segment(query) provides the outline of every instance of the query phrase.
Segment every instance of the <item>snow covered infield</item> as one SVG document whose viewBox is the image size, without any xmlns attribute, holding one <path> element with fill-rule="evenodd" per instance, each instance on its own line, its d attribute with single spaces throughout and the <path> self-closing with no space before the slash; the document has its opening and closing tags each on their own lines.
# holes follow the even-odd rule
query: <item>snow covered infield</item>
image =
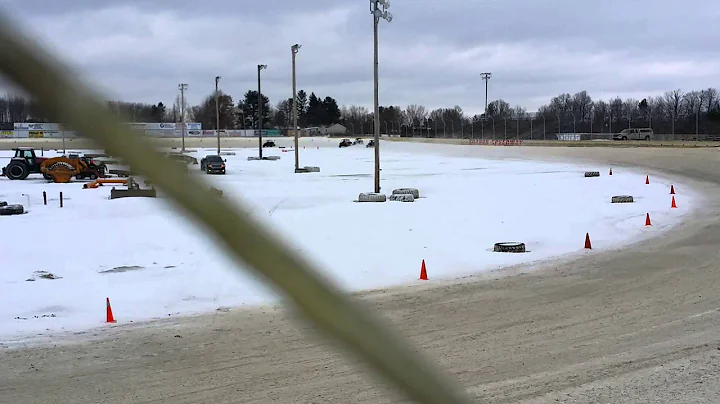
<svg viewBox="0 0 720 404">
<path fill-rule="evenodd" d="M 446 157 L 412 152 L 406 145 L 384 143 L 381 158 L 383 192 L 389 196 L 394 188 L 419 188 L 421 197 L 414 202 L 352 203 L 359 193 L 372 191 L 373 152 L 362 145 L 346 148 L 308 147 L 300 151 L 301 165 L 320 166 L 320 173 L 294 174 L 294 154 L 266 148 L 263 154 L 281 156 L 277 161 L 247 161 L 247 157 L 257 155 L 257 149 L 237 148 L 226 156 L 228 175 L 204 175 L 196 164 L 190 166 L 191 172 L 204 177 L 228 197 L 244 200 L 255 215 L 283 235 L 293 247 L 317 262 L 327 276 L 347 290 L 363 290 L 417 282 L 422 259 L 427 263 L 429 282 L 457 278 L 521 263 L 589 253 L 584 247 L 585 234 L 589 232 L 594 250 L 614 249 L 663 232 L 679 222 L 699 200 L 698 195 L 675 182 L 677 209 L 670 209 L 670 181 L 651 176 L 649 185 L 644 184 L 646 173 L 617 168 L 608 176 L 609 167 Z M 110 186 L 84 190 L 80 181 L 52 185 L 36 174 L 26 181 L 13 181 L 0 177 L 0 201 L 24 204 L 28 214 L 0 218 L 4 239 L 0 249 L 0 341 L 35 335 L 105 326 L 105 297 L 110 297 L 117 324 L 273 302 L 277 297 L 245 271 L 240 272 L 201 229 L 184 219 L 164 198 L 129 198 L 109 200 Z M 493 253 L 494 242 L 525 242 L 528 252 L 519 254 Z M 610 204 L 612 195 L 633 195 L 635 203 Z M 600 171 L 600 178 L 584 178 L 585 171 Z M 215 152 L 211 149 L 192 153 L 197 159 Z M 0 152 L 0 162 L 4 167 L 11 152 Z M 42 204 L 42 192 L 47 191 L 50 201 L 46 207 Z M 64 192 L 64 208 L 59 208 L 58 192 Z M 651 214 L 653 226 L 644 227 L 646 214 Z"/>
</svg>

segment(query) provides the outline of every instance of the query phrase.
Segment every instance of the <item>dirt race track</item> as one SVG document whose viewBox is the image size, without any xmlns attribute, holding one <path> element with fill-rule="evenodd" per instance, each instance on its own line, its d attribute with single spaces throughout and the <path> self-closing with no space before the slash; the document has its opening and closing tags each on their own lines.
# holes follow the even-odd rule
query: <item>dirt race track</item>
<svg viewBox="0 0 720 404">
<path fill-rule="evenodd" d="M 479 147 L 438 146 L 438 150 L 446 154 L 602 162 L 589 166 L 621 172 L 624 165 L 646 166 L 650 175 L 662 171 L 671 177 L 687 177 L 678 181 L 705 192 L 706 199 L 688 220 L 661 238 L 644 241 L 611 253 L 597 253 L 573 262 L 552 262 L 529 274 L 513 267 L 491 276 L 453 284 L 399 288 L 362 295 L 373 308 L 390 320 L 397 330 L 448 371 L 481 403 L 591 403 L 716 403 L 720 398 L 720 149 Z M 32 347 L 0 350 L 0 403 L 62 403 L 377 403 L 404 402 L 365 373 L 365 369 L 313 336 L 310 328 L 295 321 L 283 310 L 270 308 L 263 310 L 223 313 L 157 322 L 154 327 L 129 326 L 106 329 L 79 336 L 86 340 L 53 347 Z"/>
</svg>

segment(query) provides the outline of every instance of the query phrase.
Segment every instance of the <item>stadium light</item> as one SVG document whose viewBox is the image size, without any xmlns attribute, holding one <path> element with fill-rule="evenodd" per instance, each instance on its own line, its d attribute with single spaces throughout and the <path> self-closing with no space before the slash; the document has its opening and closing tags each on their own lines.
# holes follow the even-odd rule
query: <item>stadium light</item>
<svg viewBox="0 0 720 404">
<path fill-rule="evenodd" d="M 262 159 L 262 104 L 261 81 L 261 70 L 266 69 L 267 65 L 260 64 L 257 66 L 258 70 L 258 119 L 259 141 L 259 158 Z"/>
<path fill-rule="evenodd" d="M 370 0 L 370 11 L 373 16 L 374 36 L 374 126 L 374 148 L 375 160 L 374 189 L 375 193 L 380 193 L 380 158 L 379 154 L 380 134 L 379 99 L 378 74 L 378 28 L 379 20 L 383 19 L 390 23 L 394 17 L 387 10 L 390 6 L 389 0 Z"/>
<path fill-rule="evenodd" d="M 302 45 L 296 44 L 291 46 L 292 60 L 292 70 L 293 92 L 293 101 L 292 105 L 293 111 L 293 127 L 294 137 L 295 159 L 295 172 L 297 173 L 299 170 L 299 139 L 297 119 L 297 103 L 296 80 L 296 55 L 301 47 Z"/>
</svg>

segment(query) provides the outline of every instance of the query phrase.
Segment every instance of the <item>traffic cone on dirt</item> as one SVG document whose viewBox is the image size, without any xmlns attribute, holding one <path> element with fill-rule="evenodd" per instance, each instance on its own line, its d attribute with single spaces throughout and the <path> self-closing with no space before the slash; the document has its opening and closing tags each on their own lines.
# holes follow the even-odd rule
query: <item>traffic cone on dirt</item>
<svg viewBox="0 0 720 404">
<path fill-rule="evenodd" d="M 106 322 L 109 323 L 115 323 L 116 321 L 114 318 L 109 298 L 106 298 Z"/>
<path fill-rule="evenodd" d="M 612 168 L 610 168 L 609 173 L 610 176 L 613 175 Z"/>
<path fill-rule="evenodd" d="M 647 185 L 650 184 L 649 180 L 649 176 L 646 175 L 646 180 L 645 184 Z"/>
<path fill-rule="evenodd" d="M 650 217 L 648 212 L 646 215 L 645 227 L 646 226 L 651 226 L 651 222 Z"/>
<path fill-rule="evenodd" d="M 422 261 L 420 275 L 420 280 L 428 280 L 426 265 L 424 259 Z"/>
<path fill-rule="evenodd" d="M 676 201 L 674 196 L 673 194 L 671 204 L 671 208 L 677 208 Z"/>
<path fill-rule="evenodd" d="M 675 194 L 674 186 L 672 184 L 671 187 L 670 194 L 673 195 Z"/>
<path fill-rule="evenodd" d="M 591 242 L 590 240 L 589 233 L 586 233 L 585 244 L 584 248 L 587 249 L 592 249 Z"/>
</svg>

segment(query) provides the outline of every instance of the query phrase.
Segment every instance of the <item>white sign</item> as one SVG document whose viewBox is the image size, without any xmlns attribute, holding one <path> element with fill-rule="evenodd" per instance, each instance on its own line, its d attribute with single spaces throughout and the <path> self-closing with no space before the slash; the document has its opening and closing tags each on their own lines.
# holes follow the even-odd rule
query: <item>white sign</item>
<svg viewBox="0 0 720 404">
<path fill-rule="evenodd" d="M 14 123 L 14 130 L 26 130 L 37 131 L 52 130 L 56 131 L 61 130 L 60 124 L 54 123 Z"/>
</svg>

